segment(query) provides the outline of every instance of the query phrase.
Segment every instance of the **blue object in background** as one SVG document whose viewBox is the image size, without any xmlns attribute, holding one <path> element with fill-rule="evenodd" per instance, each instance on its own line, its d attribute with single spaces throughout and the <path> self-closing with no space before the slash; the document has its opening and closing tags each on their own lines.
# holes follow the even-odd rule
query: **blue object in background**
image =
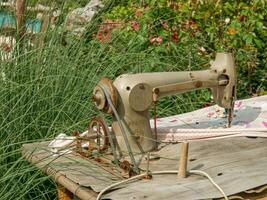
<svg viewBox="0 0 267 200">
<path fill-rule="evenodd" d="M 32 30 L 33 33 L 37 33 L 40 32 L 41 28 L 41 24 L 40 20 L 34 19 L 29 19 L 27 20 L 26 21 L 26 28 Z"/>
<path fill-rule="evenodd" d="M 16 21 L 15 17 L 5 12 L 1 12 L 0 10 L 0 28 L 6 26 L 11 26 L 15 28 L 16 26 Z M 33 33 L 37 33 L 40 32 L 41 28 L 41 21 L 37 19 L 27 19 L 26 22 L 26 27 L 27 31 L 29 28 Z"/>
<path fill-rule="evenodd" d="M 0 27 L 7 26 L 16 26 L 16 22 L 15 18 L 7 13 L 3 12 L 0 11 Z"/>
</svg>

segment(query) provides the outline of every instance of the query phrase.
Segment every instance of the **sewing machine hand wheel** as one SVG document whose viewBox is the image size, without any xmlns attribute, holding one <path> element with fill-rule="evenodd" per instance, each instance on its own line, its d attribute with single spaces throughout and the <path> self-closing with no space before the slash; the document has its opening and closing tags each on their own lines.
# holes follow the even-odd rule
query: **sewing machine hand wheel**
<svg viewBox="0 0 267 200">
<path fill-rule="evenodd" d="M 107 127 L 105 122 L 100 118 L 95 117 L 89 122 L 88 127 L 88 131 L 89 137 L 95 135 L 94 139 L 90 139 L 89 144 L 89 151 L 93 151 L 95 149 L 100 153 L 107 149 L 109 144 L 108 131 L 108 127 Z"/>
</svg>

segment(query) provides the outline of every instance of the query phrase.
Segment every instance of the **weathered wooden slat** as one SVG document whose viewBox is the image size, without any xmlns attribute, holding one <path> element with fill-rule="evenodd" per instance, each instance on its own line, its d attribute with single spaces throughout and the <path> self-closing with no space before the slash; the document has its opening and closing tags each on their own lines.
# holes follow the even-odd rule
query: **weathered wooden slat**
<svg viewBox="0 0 267 200">
<path fill-rule="evenodd" d="M 124 179 L 119 172 L 115 170 L 111 173 L 112 170 L 106 170 L 103 164 L 100 164 L 93 160 L 84 158 L 75 154 L 68 154 L 57 156 L 50 151 L 48 147 L 48 142 L 43 142 L 41 143 L 24 144 L 22 148 L 22 153 L 31 163 L 35 165 L 39 168 L 44 169 L 48 167 L 56 171 L 60 171 L 60 173 L 74 182 L 82 186 L 87 187 L 91 187 L 94 191 L 98 192 L 105 187 L 115 182 Z"/>
<path fill-rule="evenodd" d="M 195 142 L 190 144 L 189 163 L 188 170 L 193 169 L 202 170 L 208 173 L 223 190 L 228 195 L 234 194 L 263 185 L 267 184 L 267 139 L 263 139 L 259 138 L 255 139 L 243 138 L 229 138 L 224 140 Z M 110 193 L 107 197 L 117 199 L 125 199 L 131 197 L 135 199 L 147 199 L 143 196 L 149 196 L 149 199 L 158 199 L 162 198 L 167 199 L 171 199 L 175 197 L 175 199 L 205 199 L 218 198 L 222 196 L 218 191 L 206 178 L 195 175 L 190 175 L 186 178 L 178 180 L 176 175 L 155 175 L 152 180 L 144 180 L 132 183 L 119 190 Z M 164 158 L 150 162 L 150 169 L 153 171 L 168 170 L 178 170 L 179 150 L 179 144 L 167 146 L 162 152 L 157 153 Z M 144 161 L 143 165 L 144 169 L 146 165 Z"/>
</svg>

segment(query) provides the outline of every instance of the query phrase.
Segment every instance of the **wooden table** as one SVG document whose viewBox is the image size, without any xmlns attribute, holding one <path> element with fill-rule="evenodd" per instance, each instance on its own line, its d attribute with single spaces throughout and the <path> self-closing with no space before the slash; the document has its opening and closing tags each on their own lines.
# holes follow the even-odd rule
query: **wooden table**
<svg viewBox="0 0 267 200">
<path fill-rule="evenodd" d="M 261 138 L 229 138 L 224 140 L 197 142 L 190 144 L 189 163 L 189 169 L 196 169 L 205 171 L 222 187 L 225 192 L 229 196 L 260 187 L 258 191 L 262 192 L 262 187 L 266 188 L 267 182 L 267 139 Z M 80 199 L 95 199 L 99 191 L 109 185 L 123 179 L 119 172 L 105 169 L 110 166 L 100 164 L 93 160 L 86 159 L 74 154 L 68 154 L 59 156 L 55 156 L 47 149 L 47 142 L 42 143 L 35 143 L 23 145 L 22 153 L 28 161 L 35 165 L 42 170 L 67 190 L 59 188 L 59 192 L 61 199 L 70 199 L 71 196 L 69 191 Z M 128 184 L 120 189 L 110 192 L 105 196 L 114 199 L 125 199 L 131 197 L 138 199 L 144 199 L 140 196 L 151 196 L 151 199 L 158 199 L 154 197 L 169 199 L 173 197 L 184 199 L 204 199 L 219 198 L 222 196 L 207 179 L 195 175 L 191 175 L 183 180 L 178 180 L 176 175 L 155 175 L 152 180 L 142 180 Z M 171 170 L 178 170 L 179 148 L 179 144 L 174 145 L 168 145 L 157 153 L 162 158 L 150 162 L 150 170 L 155 171 L 166 169 Z M 145 168 L 145 162 L 140 165 Z M 153 190 L 158 189 L 158 192 Z"/>
<path fill-rule="evenodd" d="M 188 170 L 196 169 L 207 172 L 231 199 L 266 199 L 267 183 L 267 138 L 255 138 L 238 137 L 234 138 L 227 138 L 219 140 L 190 142 Z M 95 199 L 98 193 L 104 188 L 112 184 L 124 179 L 119 171 L 112 165 L 97 162 L 94 160 L 82 157 L 74 153 L 59 155 L 53 154 L 47 146 L 49 141 L 47 142 L 24 144 L 22 148 L 22 154 L 30 163 L 41 169 L 61 186 L 59 190 L 59 199 L 71 199 L 73 194 L 81 199 Z M 117 200 L 134 199 L 147 199 L 151 200 L 162 199 L 217 199 L 223 197 L 210 182 L 206 178 L 195 175 L 191 175 L 183 179 L 178 179 L 176 175 L 154 175 L 151 180 L 138 180 L 122 186 L 105 194 L 104 197 Z M 150 171 L 169 170 L 178 170 L 179 158 L 180 144 L 169 144 L 155 153 L 161 158 L 150 162 Z M 246 114 L 246 109 L 253 111 L 257 111 L 257 115 L 253 112 L 248 117 L 250 125 L 256 126 L 267 118 L 266 108 L 259 106 L 266 103 L 267 96 L 248 100 L 250 102 L 256 102 L 253 108 L 254 103 L 247 108 L 243 107 L 240 116 L 238 113 L 234 123 L 238 124 L 238 120 Z M 196 118 L 204 115 L 203 109 L 186 114 L 180 115 L 181 122 L 187 120 L 190 115 Z M 208 124 L 210 121 L 214 126 L 213 119 L 220 124 L 220 120 L 210 118 L 208 122 L 199 122 L 200 126 L 204 123 Z M 142 169 L 146 169 L 146 162 L 144 159 L 140 166 Z"/>
</svg>

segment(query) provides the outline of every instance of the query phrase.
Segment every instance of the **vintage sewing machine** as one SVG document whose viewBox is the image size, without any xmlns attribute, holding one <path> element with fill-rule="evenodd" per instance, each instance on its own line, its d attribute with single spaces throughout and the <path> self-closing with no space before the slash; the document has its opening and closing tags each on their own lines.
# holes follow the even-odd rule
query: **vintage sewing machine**
<svg viewBox="0 0 267 200">
<path fill-rule="evenodd" d="M 228 126 L 231 126 L 233 105 L 235 99 L 236 83 L 236 74 L 234 60 L 232 54 L 228 53 L 217 53 L 215 60 L 211 62 L 211 66 L 209 70 L 195 71 L 171 72 L 143 73 L 137 74 L 125 74 L 121 75 L 113 82 L 107 78 L 102 78 L 93 91 L 93 100 L 97 108 L 102 111 L 113 115 L 112 128 L 110 132 L 106 124 L 101 120 L 94 118 L 89 124 L 89 131 L 87 137 L 90 141 L 89 150 L 91 151 L 96 150 L 101 153 L 111 147 L 115 162 L 125 155 L 129 156 L 134 168 L 138 171 L 138 164 L 134 156 L 157 150 L 157 129 L 152 130 L 150 124 L 150 118 L 149 109 L 159 98 L 179 93 L 206 88 L 210 88 L 215 102 L 220 106 L 228 110 Z"/>
</svg>

